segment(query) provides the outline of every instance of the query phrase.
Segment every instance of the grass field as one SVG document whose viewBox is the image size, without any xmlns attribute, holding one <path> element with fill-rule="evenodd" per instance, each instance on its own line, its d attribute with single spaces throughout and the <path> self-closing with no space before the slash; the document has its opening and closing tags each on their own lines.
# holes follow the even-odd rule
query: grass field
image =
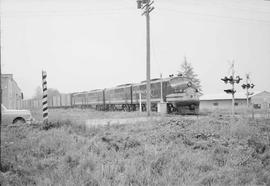
<svg viewBox="0 0 270 186">
<path fill-rule="evenodd" d="M 234 121 L 228 115 L 214 114 L 207 116 L 184 116 L 166 116 L 157 121 L 152 120 L 125 125 L 109 125 L 87 128 L 84 124 L 85 119 L 110 118 L 131 118 L 144 117 L 145 113 L 100 112 L 85 110 L 59 110 L 52 110 L 49 114 L 52 122 L 46 127 L 39 125 L 12 127 L 6 127 L 2 129 L 2 162 L 3 166 L 0 178 L 3 185 L 87 185 L 91 186 L 116 185 L 128 185 L 132 186 L 147 185 L 201 185 L 205 186 L 216 185 L 270 185 L 270 119 L 264 118 L 257 118 L 253 120 L 247 117 L 237 117 Z M 41 115 L 37 112 L 32 112 L 38 120 Z"/>
</svg>

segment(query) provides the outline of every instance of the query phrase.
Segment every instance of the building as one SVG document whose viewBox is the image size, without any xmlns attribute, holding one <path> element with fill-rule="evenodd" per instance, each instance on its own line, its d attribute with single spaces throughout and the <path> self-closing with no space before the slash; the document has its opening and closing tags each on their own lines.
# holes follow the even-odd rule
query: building
<svg viewBox="0 0 270 186">
<path fill-rule="evenodd" d="M 218 94 L 210 94 L 204 95 L 200 97 L 200 109 L 231 109 L 232 103 L 232 94 L 220 93 Z M 253 95 L 249 97 L 249 103 L 252 103 L 254 108 L 257 109 L 270 109 L 270 92 L 264 91 L 260 91 L 262 92 L 258 92 Z M 235 98 L 235 109 L 239 109 L 246 108 L 247 104 L 247 102 L 246 93 L 242 92 L 238 93 L 236 91 Z"/>
<path fill-rule="evenodd" d="M 270 109 L 270 92 L 266 91 L 262 91 L 262 92 L 257 93 L 252 96 L 251 97 L 251 103 L 252 103 L 254 108 L 257 109 Z"/>
<path fill-rule="evenodd" d="M 2 103 L 6 108 L 11 109 L 20 109 L 23 97 L 23 95 L 15 80 L 13 79 L 13 75 L 11 74 L 2 74 L 1 77 L 2 98 Z"/>
<path fill-rule="evenodd" d="M 232 94 L 220 93 L 218 94 L 207 94 L 200 97 L 200 109 L 231 109 L 232 103 Z M 247 103 L 246 96 L 244 93 L 236 93 L 235 96 L 235 108 L 241 108 L 245 107 Z"/>
</svg>

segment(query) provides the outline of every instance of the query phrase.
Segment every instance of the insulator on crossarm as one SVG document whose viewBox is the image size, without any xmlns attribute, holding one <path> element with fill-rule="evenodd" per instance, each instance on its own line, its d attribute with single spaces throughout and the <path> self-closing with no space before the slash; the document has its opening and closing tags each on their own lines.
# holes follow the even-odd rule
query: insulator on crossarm
<svg viewBox="0 0 270 186">
<path fill-rule="evenodd" d="M 149 3 L 150 0 L 142 0 L 142 3 L 145 4 Z"/>
<path fill-rule="evenodd" d="M 141 9 L 142 7 L 142 0 L 137 0 L 137 9 Z"/>
</svg>

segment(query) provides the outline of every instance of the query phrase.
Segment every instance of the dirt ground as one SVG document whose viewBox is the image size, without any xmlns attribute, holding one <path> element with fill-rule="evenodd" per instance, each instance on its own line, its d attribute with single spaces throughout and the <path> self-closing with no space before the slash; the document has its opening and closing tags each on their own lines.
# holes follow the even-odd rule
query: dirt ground
<svg viewBox="0 0 270 186">
<path fill-rule="evenodd" d="M 0 177 L 1 185 L 91 185 L 95 186 L 112 185 L 205 185 L 270 185 L 270 119 L 264 118 L 258 118 L 252 119 L 248 117 L 238 116 L 234 119 L 225 114 L 214 114 L 203 116 L 164 116 L 157 120 L 139 120 L 128 125 L 107 125 L 87 127 L 84 123 L 85 119 L 128 118 L 134 118 L 145 117 L 145 113 L 101 112 L 86 110 L 54 110 L 49 113 L 51 121 L 46 127 L 38 123 L 33 125 L 2 128 L 2 171 Z M 36 118 L 41 116 L 39 112 L 33 113 Z"/>
</svg>

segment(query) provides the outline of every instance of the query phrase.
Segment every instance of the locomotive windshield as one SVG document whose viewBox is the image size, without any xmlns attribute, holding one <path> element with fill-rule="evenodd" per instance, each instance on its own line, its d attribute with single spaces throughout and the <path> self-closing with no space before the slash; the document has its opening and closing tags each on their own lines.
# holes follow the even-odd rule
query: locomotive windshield
<svg viewBox="0 0 270 186">
<path fill-rule="evenodd" d="M 175 77 L 173 78 L 169 81 L 170 85 L 173 89 L 185 89 L 192 86 L 192 83 L 190 79 L 182 77 Z"/>
</svg>

